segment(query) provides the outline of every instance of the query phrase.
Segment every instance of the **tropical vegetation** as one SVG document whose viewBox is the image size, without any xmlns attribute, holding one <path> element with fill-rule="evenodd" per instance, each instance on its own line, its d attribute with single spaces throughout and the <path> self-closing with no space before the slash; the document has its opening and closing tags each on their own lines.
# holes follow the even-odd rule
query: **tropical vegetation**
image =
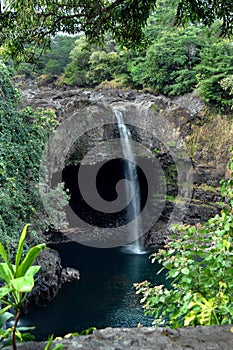
<svg viewBox="0 0 233 350">
<path fill-rule="evenodd" d="M 159 2 L 155 0 L 101 0 L 87 1 L 83 0 L 73 1 L 60 0 L 56 2 L 52 0 L 38 0 L 35 5 L 35 1 L 23 1 L 8 0 L 1 2 L 0 23 L 0 44 L 3 54 L 7 54 L 19 61 L 23 59 L 33 59 L 37 54 L 37 50 L 42 51 L 50 45 L 51 39 L 59 32 L 70 34 L 85 33 L 90 42 L 103 42 L 106 32 L 111 32 L 113 38 L 118 42 L 125 46 L 138 46 L 139 42 L 143 44 L 144 33 L 142 29 L 147 23 L 148 18 L 151 13 L 157 9 Z M 193 0 L 170 0 L 169 5 L 174 5 L 177 22 L 190 22 L 194 23 L 200 21 L 206 25 L 210 25 L 217 19 L 221 20 L 221 31 L 224 33 L 232 33 L 232 4 L 231 0 L 211 0 L 207 1 Z"/>
<path fill-rule="evenodd" d="M 176 2 L 172 4 L 170 0 L 159 0 L 157 4 L 156 12 L 148 18 L 146 28 L 142 31 L 147 44 L 133 49 L 118 44 L 113 35 L 109 33 L 105 35 L 105 39 L 101 46 L 94 44 L 90 45 L 83 34 L 75 37 L 60 35 L 51 40 L 52 51 L 41 56 L 36 67 L 26 63 L 19 65 L 17 74 L 22 74 L 36 78 L 40 84 L 52 82 L 60 86 L 96 87 L 121 88 L 151 89 L 154 93 L 175 96 L 191 92 L 196 89 L 200 96 L 209 104 L 221 110 L 229 111 L 232 106 L 232 89 L 225 87 L 233 73 L 233 49 L 231 39 L 220 36 L 222 22 L 218 20 L 209 28 L 197 23 L 188 23 L 185 27 L 179 26 L 174 31 L 174 17 L 176 13 Z"/>
<path fill-rule="evenodd" d="M 141 302 L 145 310 L 146 314 L 152 314 L 154 317 L 154 324 L 162 326 L 168 325 L 174 328 L 188 326 L 226 324 L 233 324 L 233 283 L 232 279 L 233 267 L 233 157 L 229 165 L 231 175 L 229 179 L 222 182 L 221 192 L 223 197 L 223 207 L 222 211 L 203 225 L 189 226 L 181 226 L 175 229 L 175 233 L 170 242 L 162 249 L 151 256 L 153 262 L 157 261 L 163 265 L 161 271 L 166 270 L 166 277 L 170 283 L 170 289 L 163 285 L 153 286 L 147 281 L 135 284 L 138 294 L 142 294 Z"/>
<path fill-rule="evenodd" d="M 33 247 L 25 254 L 24 248 L 26 237 L 27 229 L 29 225 L 25 225 L 20 237 L 17 249 L 14 263 L 11 262 L 11 256 L 8 256 L 6 251 L 1 242 L 0 245 L 0 255 L 2 262 L 0 264 L 0 281 L 4 283 L 0 288 L 0 301 L 2 307 L 0 313 L 0 327 L 1 325 L 0 334 L 0 343 L 7 344 L 11 339 L 13 350 L 17 350 L 16 337 L 20 340 L 28 339 L 28 333 L 21 333 L 21 331 L 25 331 L 25 329 L 17 329 L 17 325 L 19 320 L 23 305 L 28 293 L 34 288 L 34 276 L 38 273 L 40 266 L 33 264 L 36 258 L 45 247 L 45 244 L 41 243 Z M 3 328 L 4 324 L 13 317 L 15 319 L 12 327 Z M 16 312 L 15 316 L 7 311 L 12 307 Z"/>
<path fill-rule="evenodd" d="M 60 184 L 58 188 L 49 189 L 44 193 L 45 201 L 49 201 L 55 194 L 58 189 L 65 195 L 61 197 L 60 208 L 58 204 L 58 212 L 53 212 L 53 219 L 49 219 L 43 208 L 41 198 L 42 191 L 39 186 L 39 175 L 41 159 L 47 138 L 57 124 L 57 121 L 53 112 L 49 110 L 40 110 L 34 111 L 28 107 L 20 109 L 20 93 L 12 84 L 10 71 L 4 64 L 0 63 L 0 155 L 0 174 L 1 178 L 0 193 L 0 205 L 1 209 L 0 218 L 0 231 L 1 241 L 13 254 L 19 238 L 19 233 L 26 222 L 31 222 L 34 226 L 28 241 L 29 245 L 38 241 L 38 233 L 47 229 L 50 227 L 59 225 L 65 218 L 59 216 L 59 210 L 67 203 L 65 194 Z"/>
<path fill-rule="evenodd" d="M 1 2 L 0 13 L 0 133 L 0 258 L 0 300 L 1 304 L 0 319 L 0 335 L 3 346 L 10 340 L 16 350 L 16 338 L 23 341 L 29 335 L 17 326 L 23 303 L 34 285 L 39 266 L 34 265 L 34 260 L 45 246 L 39 233 L 66 224 L 66 219 L 62 210 L 68 199 L 61 183 L 57 188 L 47 188 L 44 194 L 40 187 L 39 177 L 42 155 L 49 135 L 59 124 L 53 111 L 39 109 L 35 111 L 21 105 L 20 93 L 12 83 L 12 79 L 22 81 L 26 78 L 36 79 L 39 84 L 51 82 L 61 87 L 77 86 L 87 88 L 104 87 L 144 89 L 171 97 L 195 91 L 212 107 L 226 113 L 229 120 L 233 102 L 233 50 L 232 39 L 221 34 L 232 34 L 233 26 L 232 15 L 233 9 L 232 0 L 211 0 L 207 1 L 193 0 L 112 0 L 77 1 L 53 0 L 23 1 L 6 0 Z M 152 261 L 158 261 L 166 272 L 171 288 L 163 286 L 153 286 L 147 281 L 136 285 L 137 293 L 142 294 L 142 302 L 146 312 L 154 316 L 156 325 L 169 325 L 173 327 L 233 323 L 232 245 L 233 233 L 233 159 L 230 164 L 231 178 L 222 182 L 223 210 L 203 225 L 176 227 L 173 241 L 152 256 Z M 61 195 L 55 210 L 48 216 L 41 201 L 51 203 L 59 191 Z M 26 236 L 28 226 L 24 226 L 27 221 L 32 223 L 30 234 Z M 6 322 L 13 319 L 13 326 L 6 328 Z M 9 312 L 11 307 L 15 309 L 16 317 Z M 51 337 L 47 349 L 52 345 Z"/>
</svg>

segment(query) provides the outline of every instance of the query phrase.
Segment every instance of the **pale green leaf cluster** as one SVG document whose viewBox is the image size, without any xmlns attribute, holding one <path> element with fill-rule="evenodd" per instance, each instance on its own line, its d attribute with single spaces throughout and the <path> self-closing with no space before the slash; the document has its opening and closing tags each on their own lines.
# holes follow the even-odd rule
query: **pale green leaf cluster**
<svg viewBox="0 0 233 350">
<path fill-rule="evenodd" d="M 23 327 L 17 328 L 17 325 L 23 304 L 29 292 L 33 289 L 35 281 L 35 276 L 40 270 L 40 265 L 34 265 L 34 261 L 40 253 L 45 248 L 45 244 L 39 244 L 33 247 L 24 255 L 24 246 L 25 244 L 27 231 L 29 224 L 26 224 L 23 229 L 19 240 L 14 263 L 11 262 L 11 258 L 7 253 L 2 243 L 0 241 L 0 257 L 2 261 L 0 264 L 0 280 L 3 284 L 0 288 L 0 301 L 1 305 L 0 316 L 0 346 L 5 345 L 11 342 L 14 350 L 16 349 L 16 339 L 22 340 L 31 340 L 32 338 L 31 333 L 24 332 L 33 328 Z M 7 328 L 3 326 L 11 319 L 14 319 L 14 325 Z M 7 311 L 12 307 L 16 312 L 16 316 L 15 316 Z"/>
<path fill-rule="evenodd" d="M 0 280 L 4 282 L 4 286 L 0 287 L 0 299 L 2 304 L 7 305 L 0 311 L 0 315 L 4 314 L 11 306 L 17 310 L 19 310 L 22 306 L 28 293 L 33 289 L 34 285 L 34 277 L 38 272 L 41 267 L 37 265 L 33 265 L 34 261 L 41 251 L 41 250 L 45 248 L 45 244 L 39 244 L 31 248 L 25 256 L 23 256 L 23 247 L 25 243 L 27 229 L 29 225 L 25 225 L 20 238 L 15 259 L 15 264 L 11 263 L 6 251 L 1 242 L 0 243 L 0 255 L 3 262 L 0 263 Z"/>
</svg>

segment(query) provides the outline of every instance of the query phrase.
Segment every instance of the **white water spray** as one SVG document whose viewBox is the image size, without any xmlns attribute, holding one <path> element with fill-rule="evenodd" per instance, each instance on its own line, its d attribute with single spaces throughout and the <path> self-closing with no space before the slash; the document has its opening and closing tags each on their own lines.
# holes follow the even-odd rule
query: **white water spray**
<svg viewBox="0 0 233 350">
<path fill-rule="evenodd" d="M 117 120 L 118 129 L 120 134 L 120 140 L 123 154 L 124 158 L 128 161 L 123 164 L 125 164 L 123 169 L 125 178 L 129 180 L 133 188 L 134 196 L 131 195 L 132 192 L 127 183 L 126 186 L 126 198 L 128 203 L 132 196 L 132 202 L 128 209 L 127 214 L 128 221 L 132 220 L 132 218 L 135 218 L 133 222 L 133 231 L 135 239 L 133 243 L 129 244 L 124 247 L 124 250 L 130 253 L 137 254 L 142 254 L 146 253 L 140 234 L 141 223 L 140 216 L 141 203 L 140 189 L 137 170 L 137 166 L 135 160 L 132 148 L 129 140 L 133 138 L 129 129 L 126 125 L 125 125 L 122 112 L 118 110 L 113 110 Z"/>
</svg>

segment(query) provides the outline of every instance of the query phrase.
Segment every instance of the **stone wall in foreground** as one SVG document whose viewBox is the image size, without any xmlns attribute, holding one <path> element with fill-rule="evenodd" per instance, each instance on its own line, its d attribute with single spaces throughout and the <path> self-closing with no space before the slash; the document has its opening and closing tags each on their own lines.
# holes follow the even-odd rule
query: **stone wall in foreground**
<svg viewBox="0 0 233 350">
<path fill-rule="evenodd" d="M 92 335 L 75 337 L 73 338 L 65 339 L 60 343 L 64 344 L 64 350 L 74 350 L 78 349 L 83 350 L 165 350 L 233 350 L 233 334 L 231 325 L 227 325 L 225 326 L 193 327 L 188 327 L 174 330 L 167 328 L 141 327 L 139 328 L 108 328 L 94 331 Z M 18 345 L 18 350 L 44 350 L 46 342 L 36 343 L 36 341 Z M 9 346 L 6 350 L 10 350 Z"/>
</svg>

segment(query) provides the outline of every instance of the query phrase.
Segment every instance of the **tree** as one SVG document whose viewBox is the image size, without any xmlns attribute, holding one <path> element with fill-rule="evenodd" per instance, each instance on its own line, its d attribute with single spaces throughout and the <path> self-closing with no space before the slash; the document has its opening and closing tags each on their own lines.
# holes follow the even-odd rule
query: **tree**
<svg viewBox="0 0 233 350">
<path fill-rule="evenodd" d="M 174 32 L 171 28 L 169 28 L 161 34 L 147 50 L 144 58 L 139 57 L 132 61 L 130 68 L 133 81 L 147 87 L 152 87 L 158 92 L 167 95 L 177 95 L 192 91 L 195 87 L 197 83 L 194 68 L 200 61 L 200 54 L 201 50 L 205 44 L 205 40 L 201 36 L 201 30 L 193 26 L 190 26 L 185 29 L 181 28 Z"/>
<path fill-rule="evenodd" d="M 80 0 L 73 1 L 61 0 L 37 0 L 36 2 L 31 0 L 25 1 L 6 0 L 3 4 L 0 14 L 0 46 L 2 46 L 2 54 L 8 54 L 15 59 L 19 61 L 23 59 L 32 60 L 38 48 L 44 49 L 49 47 L 51 39 L 56 33 L 61 32 L 72 34 L 83 32 L 91 42 L 102 41 L 106 32 L 111 31 L 113 38 L 117 41 L 129 46 L 134 46 L 141 42 L 143 37 L 143 27 L 147 24 L 147 20 L 150 14 L 155 11 L 158 1 L 154 0 Z M 233 26 L 232 15 L 233 5 L 231 0 L 171 0 L 171 2 L 176 4 L 177 21 L 201 21 L 206 25 L 212 24 L 216 18 L 222 20 L 222 32 L 231 34 L 233 30 Z"/>
<path fill-rule="evenodd" d="M 104 47 L 96 47 L 96 45 L 93 45 L 87 49 L 87 43 L 84 36 L 81 36 L 76 42 L 75 48 L 71 51 L 70 55 L 71 61 L 65 68 L 65 72 L 59 80 L 61 84 L 64 83 L 70 85 L 76 85 L 81 87 L 86 86 L 94 86 L 99 84 L 104 81 L 108 81 L 112 80 L 116 77 L 127 72 L 126 64 L 123 61 L 121 57 L 121 52 L 118 51 L 114 42 L 110 37 L 106 42 Z"/>
<path fill-rule="evenodd" d="M 42 56 L 40 58 L 37 66 L 36 67 L 36 71 L 39 73 L 43 73 L 53 75 L 58 75 L 64 72 L 64 67 L 68 64 L 70 60 L 69 56 L 70 52 L 74 47 L 77 36 L 59 35 L 52 39 L 51 44 L 51 49 Z"/>
<path fill-rule="evenodd" d="M 84 36 L 82 36 L 76 40 L 74 49 L 71 51 L 70 56 L 71 62 L 66 65 L 65 70 L 65 74 L 61 76 L 60 82 L 63 83 L 70 85 L 77 85 L 82 87 L 86 85 L 86 75 L 89 69 L 89 60 L 91 53 L 91 51 L 86 48 L 87 44 L 85 40 Z"/>
<path fill-rule="evenodd" d="M 196 75 L 197 75 L 199 91 L 200 94 L 206 102 L 212 104 L 221 108 L 226 108 L 232 105 L 232 97 L 228 91 L 222 87 L 221 83 L 224 79 L 233 74 L 233 47 L 231 42 L 226 40 L 222 40 L 214 43 L 210 46 L 206 46 L 201 52 L 201 62 L 195 68 Z"/>
</svg>

